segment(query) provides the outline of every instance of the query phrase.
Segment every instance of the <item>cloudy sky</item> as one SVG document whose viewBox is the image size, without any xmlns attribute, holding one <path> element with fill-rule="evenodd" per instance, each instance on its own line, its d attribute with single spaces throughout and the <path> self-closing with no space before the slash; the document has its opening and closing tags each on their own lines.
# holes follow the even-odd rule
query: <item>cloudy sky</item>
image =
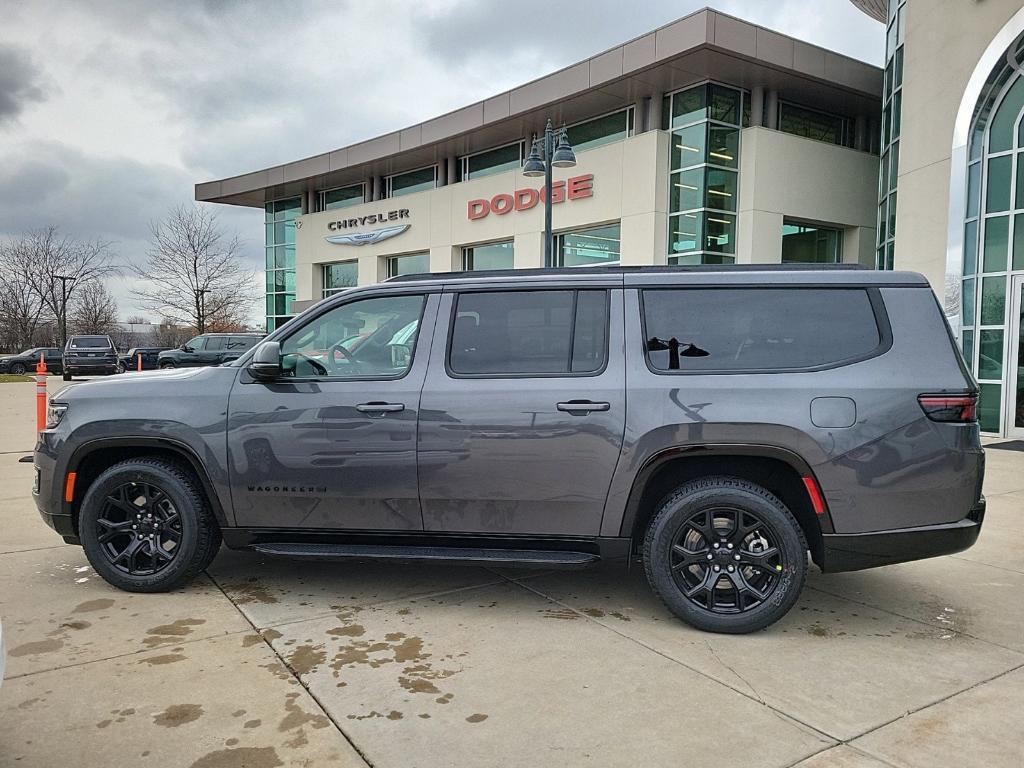
<svg viewBox="0 0 1024 768">
<path fill-rule="evenodd" d="M 705 5 L 696 1 L 548 0 L 394 0 L 288 3 L 277 0 L 76 0 L 3 2 L 0 29 L 0 238 L 53 223 L 72 236 L 112 241 L 121 264 L 144 259 L 150 222 L 162 218 L 173 205 L 192 200 L 194 184 L 312 155 L 415 123 L 514 86 L 646 32 Z M 721 0 L 714 8 L 878 65 L 884 48 L 883 27 L 855 9 L 848 0 Z M 262 211 L 217 205 L 223 225 L 240 234 L 247 261 L 262 269 Z M 135 312 L 129 278 L 111 283 L 123 317 Z M 552 30 L 541 21 L 553 11 L 558 22 Z M 254 301 L 252 317 L 259 320 L 263 309 Z"/>
</svg>

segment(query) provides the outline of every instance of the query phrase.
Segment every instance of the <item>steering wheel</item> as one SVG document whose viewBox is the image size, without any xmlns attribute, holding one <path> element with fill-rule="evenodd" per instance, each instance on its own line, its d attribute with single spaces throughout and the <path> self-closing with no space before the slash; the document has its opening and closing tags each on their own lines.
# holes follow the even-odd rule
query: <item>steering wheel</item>
<svg viewBox="0 0 1024 768">
<path fill-rule="evenodd" d="M 303 360 L 309 364 L 319 376 L 326 376 L 330 374 L 327 367 L 317 360 L 309 356 L 299 352 L 294 352 L 294 356 Z"/>
<path fill-rule="evenodd" d="M 358 373 L 360 364 L 356 359 L 351 351 L 347 350 L 340 341 L 329 349 L 328 356 L 328 360 L 333 368 L 337 371 L 336 358 L 336 353 L 340 353 L 341 357 L 347 361 L 350 367 L 350 372 L 354 373 Z"/>
</svg>

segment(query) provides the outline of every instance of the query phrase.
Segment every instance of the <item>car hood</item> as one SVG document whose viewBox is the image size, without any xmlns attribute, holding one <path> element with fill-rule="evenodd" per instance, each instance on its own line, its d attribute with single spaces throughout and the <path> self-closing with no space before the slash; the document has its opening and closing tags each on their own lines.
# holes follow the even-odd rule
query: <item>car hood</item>
<svg viewBox="0 0 1024 768">
<path fill-rule="evenodd" d="M 132 372 L 114 377 L 103 377 L 73 384 L 56 394 L 52 399 L 62 401 L 82 397 L 113 397 L 122 396 L 135 398 L 148 396 L 150 390 L 154 397 L 166 397 L 178 394 L 191 394 L 206 387 L 214 389 L 220 386 L 228 386 L 238 372 L 236 368 L 218 367 L 170 369 L 152 371 Z"/>
</svg>

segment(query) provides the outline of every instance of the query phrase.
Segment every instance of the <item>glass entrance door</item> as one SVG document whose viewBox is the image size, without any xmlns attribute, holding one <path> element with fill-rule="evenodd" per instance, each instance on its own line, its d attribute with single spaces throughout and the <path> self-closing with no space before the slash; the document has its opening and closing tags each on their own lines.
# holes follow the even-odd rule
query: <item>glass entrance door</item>
<svg viewBox="0 0 1024 768">
<path fill-rule="evenodd" d="M 1024 274 L 1012 277 L 1011 294 L 1011 304 L 1009 322 L 1008 367 L 1006 399 L 1006 412 L 1007 436 L 1024 437 Z"/>
</svg>

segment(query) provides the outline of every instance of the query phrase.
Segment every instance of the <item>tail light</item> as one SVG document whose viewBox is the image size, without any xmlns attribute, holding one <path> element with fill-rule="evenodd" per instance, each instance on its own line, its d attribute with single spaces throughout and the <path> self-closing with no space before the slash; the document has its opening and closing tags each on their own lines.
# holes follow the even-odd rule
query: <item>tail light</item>
<svg viewBox="0 0 1024 768">
<path fill-rule="evenodd" d="M 977 421 L 977 403 L 978 397 L 975 393 L 967 395 L 922 395 L 918 397 L 919 404 L 927 417 L 933 421 L 951 423 L 968 423 Z"/>
</svg>

